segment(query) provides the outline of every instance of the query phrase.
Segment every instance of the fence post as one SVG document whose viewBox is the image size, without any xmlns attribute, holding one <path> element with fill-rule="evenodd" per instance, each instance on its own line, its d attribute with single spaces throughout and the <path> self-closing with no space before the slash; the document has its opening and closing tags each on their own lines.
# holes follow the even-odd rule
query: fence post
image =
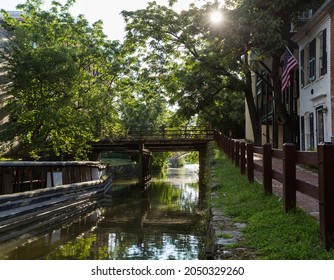
<svg viewBox="0 0 334 280">
<path fill-rule="evenodd" d="M 322 243 L 325 247 L 328 250 L 334 247 L 334 190 L 333 186 L 334 182 L 333 172 L 334 168 L 334 144 L 326 143 L 322 143 L 318 145 L 319 177 L 319 201 L 320 223 L 321 239 Z"/>
<path fill-rule="evenodd" d="M 230 160 L 231 156 L 231 139 L 230 138 L 226 138 L 226 144 L 227 154 Z"/>
<path fill-rule="evenodd" d="M 222 148 L 225 154 L 227 154 L 226 151 L 227 151 L 226 146 L 226 139 L 224 135 L 222 133 L 221 138 Z"/>
<path fill-rule="evenodd" d="M 236 161 L 235 160 L 235 142 L 232 138 L 231 140 L 230 153 L 230 154 L 232 162 Z"/>
<path fill-rule="evenodd" d="M 271 195 L 272 193 L 272 167 L 271 148 L 271 144 L 264 144 L 263 147 L 263 181 L 264 189 L 266 194 Z"/>
<path fill-rule="evenodd" d="M 240 147 L 240 170 L 241 174 L 245 174 L 245 169 L 246 171 L 245 166 L 246 163 L 245 158 L 245 151 L 246 147 L 245 142 L 241 142 Z"/>
<path fill-rule="evenodd" d="M 283 160 L 283 190 L 284 208 L 285 212 L 292 211 L 296 209 L 296 145 L 289 143 L 283 144 L 283 155 L 284 153 Z"/>
<path fill-rule="evenodd" d="M 221 149 L 223 149 L 223 137 L 221 133 L 219 133 L 217 137 L 218 143 L 218 147 Z"/>
<path fill-rule="evenodd" d="M 238 167 L 239 167 L 240 157 L 240 142 L 236 140 L 235 143 L 235 166 Z"/>
<path fill-rule="evenodd" d="M 230 150 L 231 142 L 230 138 L 226 138 L 226 152 L 227 150 L 226 154 L 227 154 L 230 160 L 231 157 L 230 152 L 231 148 Z"/>
<path fill-rule="evenodd" d="M 254 149 L 253 144 L 248 143 L 246 147 L 247 151 L 247 173 L 248 181 L 250 182 L 254 182 L 254 162 L 253 157 Z"/>
</svg>

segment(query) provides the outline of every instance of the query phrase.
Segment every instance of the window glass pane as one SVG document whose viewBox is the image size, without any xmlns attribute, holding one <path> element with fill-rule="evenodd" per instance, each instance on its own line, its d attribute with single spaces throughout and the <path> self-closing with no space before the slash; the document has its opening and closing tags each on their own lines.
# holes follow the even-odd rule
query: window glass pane
<svg viewBox="0 0 334 280">
<path fill-rule="evenodd" d="M 309 77 L 312 82 L 315 78 L 316 72 L 316 39 L 315 39 L 310 43 L 309 50 Z"/>
</svg>

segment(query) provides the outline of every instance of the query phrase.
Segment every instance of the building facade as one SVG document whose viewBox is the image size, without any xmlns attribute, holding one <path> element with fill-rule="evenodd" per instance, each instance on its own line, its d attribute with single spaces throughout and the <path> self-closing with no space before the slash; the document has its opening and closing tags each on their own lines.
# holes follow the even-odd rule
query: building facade
<svg viewBox="0 0 334 280">
<path fill-rule="evenodd" d="M 262 144 L 267 143 L 271 143 L 274 148 L 281 148 L 285 142 L 291 142 L 295 143 L 299 146 L 299 123 L 298 119 L 299 111 L 299 98 L 298 75 L 298 70 L 296 67 L 290 74 L 290 85 L 282 94 L 280 101 L 288 117 L 289 129 L 287 125 L 281 124 L 276 121 L 277 114 L 277 105 L 274 100 L 274 92 L 271 71 L 272 62 L 270 58 L 260 63 L 257 69 L 253 71 L 252 77 L 253 93 L 258 118 L 261 128 Z M 253 133 L 247 106 L 246 107 L 246 139 L 254 142 Z M 298 55 L 296 52 L 295 54 L 296 58 Z M 282 61 L 284 59 L 282 55 Z"/>
<path fill-rule="evenodd" d="M 299 46 L 299 75 L 300 101 L 299 105 L 300 117 L 300 150 L 312 150 L 316 149 L 317 145 L 323 142 L 331 142 L 333 135 L 333 98 L 332 94 L 334 83 L 333 79 L 334 67 L 334 54 L 332 48 L 334 42 L 333 38 L 334 10 L 334 1 L 326 1 L 324 4 L 312 17 L 292 38 Z"/>
</svg>

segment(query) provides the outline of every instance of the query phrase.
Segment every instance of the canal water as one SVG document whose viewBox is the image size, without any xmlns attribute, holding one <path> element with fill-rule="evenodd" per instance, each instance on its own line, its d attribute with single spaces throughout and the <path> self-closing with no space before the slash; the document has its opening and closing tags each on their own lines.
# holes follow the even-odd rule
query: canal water
<svg viewBox="0 0 334 280">
<path fill-rule="evenodd" d="M 132 181 L 127 179 L 119 180 L 114 182 L 111 190 L 102 201 L 97 202 L 95 207 L 74 221 L 64 221 L 64 224 L 50 230 L 42 235 L 30 236 L 23 242 L 18 239 L 0 245 L 0 259 L 27 259 L 31 260 L 38 259 L 71 259 L 78 260 L 82 259 L 95 260 L 165 260 L 169 259 L 184 260 L 203 259 L 206 233 L 205 209 L 201 209 L 203 204 L 198 185 L 198 165 L 189 165 L 184 168 L 171 168 L 163 179 L 155 178 L 145 192 Z"/>
</svg>

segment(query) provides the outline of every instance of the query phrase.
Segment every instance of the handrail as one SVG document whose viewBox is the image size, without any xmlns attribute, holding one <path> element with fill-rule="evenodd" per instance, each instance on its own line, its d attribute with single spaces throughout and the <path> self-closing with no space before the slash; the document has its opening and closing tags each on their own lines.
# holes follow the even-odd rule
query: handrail
<svg viewBox="0 0 334 280">
<path fill-rule="evenodd" d="M 116 139 L 119 140 L 131 140 L 131 141 L 147 139 L 157 140 L 170 139 L 181 140 L 189 139 L 193 139 L 214 140 L 214 130 L 195 128 L 197 129 L 175 129 L 165 128 L 167 129 L 155 130 L 141 130 L 129 131 L 126 135 L 121 138 Z"/>
</svg>

